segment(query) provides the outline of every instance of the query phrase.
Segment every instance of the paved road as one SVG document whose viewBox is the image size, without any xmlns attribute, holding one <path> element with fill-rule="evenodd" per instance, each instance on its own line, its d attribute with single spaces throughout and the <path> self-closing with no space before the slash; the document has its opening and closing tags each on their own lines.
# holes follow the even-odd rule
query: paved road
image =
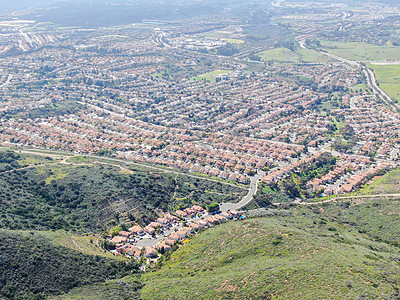
<svg viewBox="0 0 400 300">
<path fill-rule="evenodd" d="M 264 172 L 260 172 L 254 176 L 250 177 L 251 181 L 249 191 L 248 193 L 240 202 L 236 203 L 224 203 L 220 205 L 220 210 L 223 212 L 233 209 L 237 210 L 243 207 L 247 204 L 253 199 L 253 195 L 255 195 L 256 194 L 258 185 L 257 184 L 260 179 L 266 175 L 266 173 Z"/>
<path fill-rule="evenodd" d="M 155 247 L 155 245 L 156 245 L 167 237 L 171 235 L 175 230 L 178 230 L 182 228 L 182 224 L 180 223 L 178 223 L 178 224 L 166 230 L 164 230 L 164 234 L 160 235 L 157 235 L 155 239 L 154 238 L 150 238 L 146 233 L 146 235 L 142 237 L 142 239 L 137 240 L 136 246 L 140 248 L 148 246 Z"/>
<path fill-rule="evenodd" d="M 385 102 L 386 105 L 392 107 L 392 110 L 396 111 L 397 108 L 399 108 L 398 104 L 397 104 L 380 88 L 376 82 L 375 74 L 374 73 L 371 69 L 365 68 L 363 66 L 363 71 L 366 77 L 367 81 L 367 85 L 378 95 L 381 100 Z"/>
</svg>

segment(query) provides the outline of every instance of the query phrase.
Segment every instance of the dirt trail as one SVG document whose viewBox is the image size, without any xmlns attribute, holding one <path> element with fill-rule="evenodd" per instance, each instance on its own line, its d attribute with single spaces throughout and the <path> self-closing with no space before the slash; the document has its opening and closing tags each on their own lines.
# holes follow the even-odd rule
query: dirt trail
<svg viewBox="0 0 400 300">
<path fill-rule="evenodd" d="M 188 173 L 181 172 L 167 169 L 155 166 L 152 166 L 131 161 L 124 161 L 119 159 L 98 157 L 94 155 L 89 154 L 84 155 L 88 157 L 95 158 L 106 159 L 110 161 L 115 161 L 123 163 L 127 165 L 133 165 L 150 169 L 158 171 L 156 172 L 170 173 L 203 180 L 214 182 L 235 187 L 241 189 L 248 189 L 247 187 L 238 185 L 231 183 L 217 180 L 210 178 L 195 175 Z M 63 159 L 61 163 L 64 163 L 74 165 L 93 165 L 93 163 L 89 164 L 76 164 L 66 161 L 69 159 L 74 157 L 83 156 L 81 155 L 51 154 L 47 153 L 31 151 L 26 150 L 22 150 L 21 153 L 28 153 L 43 156 L 47 156 L 57 158 L 61 158 Z M 135 172 L 119 165 L 110 163 L 102 162 L 96 162 L 102 164 L 115 166 L 121 169 L 121 172 L 125 172 L 131 174 Z"/>
<path fill-rule="evenodd" d="M 365 195 L 345 196 L 336 197 L 329 199 L 325 200 L 316 202 L 296 202 L 296 204 L 301 205 L 317 205 L 332 202 L 339 200 L 354 200 L 356 199 L 361 201 L 357 201 L 358 204 L 365 203 L 361 200 L 363 199 L 374 198 L 378 198 L 393 197 L 400 198 L 400 194 L 377 194 L 373 195 Z M 278 206 L 282 203 L 275 203 L 273 204 Z"/>
</svg>

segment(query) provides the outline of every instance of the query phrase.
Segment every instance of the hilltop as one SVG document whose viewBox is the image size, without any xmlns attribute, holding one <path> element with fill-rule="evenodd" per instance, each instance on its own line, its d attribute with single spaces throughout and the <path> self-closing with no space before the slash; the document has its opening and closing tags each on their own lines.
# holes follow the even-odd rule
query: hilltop
<svg viewBox="0 0 400 300">
<path fill-rule="evenodd" d="M 347 207 L 333 204 L 311 208 L 298 207 L 285 211 L 279 211 L 269 217 L 252 219 L 242 222 L 225 224 L 202 233 L 175 252 L 160 270 L 155 270 L 144 275 L 142 295 L 143 299 L 186 299 L 194 295 L 199 299 L 295 299 L 308 298 L 353 299 L 358 297 L 375 298 L 395 298 L 399 296 L 400 268 L 400 248 L 376 239 L 376 232 L 384 223 L 392 225 L 381 230 L 386 233 L 385 240 L 398 241 L 399 224 L 398 219 L 399 201 L 391 203 L 383 203 L 376 206 L 370 203 L 354 205 Z M 352 220 L 362 216 L 369 211 L 369 218 L 364 218 L 360 224 Z M 381 209 L 387 204 L 391 204 L 391 212 Z M 349 214 L 353 219 L 345 221 Z"/>
</svg>

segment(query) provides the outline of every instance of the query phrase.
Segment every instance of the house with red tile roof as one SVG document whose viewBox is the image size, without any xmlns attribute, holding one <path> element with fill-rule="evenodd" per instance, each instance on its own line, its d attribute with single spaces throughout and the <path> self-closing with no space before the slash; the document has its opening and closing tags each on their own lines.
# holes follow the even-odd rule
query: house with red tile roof
<svg viewBox="0 0 400 300">
<path fill-rule="evenodd" d="M 178 219 L 175 215 L 174 217 L 173 215 L 168 213 L 167 215 L 166 213 L 164 217 L 170 222 L 173 223 L 179 222 L 179 217 Z"/>
<path fill-rule="evenodd" d="M 131 232 L 125 231 L 121 231 L 117 234 L 120 236 L 124 236 L 123 237 L 129 238 L 131 234 Z"/>
<path fill-rule="evenodd" d="M 182 230 L 180 230 L 175 233 L 175 234 L 182 238 L 186 238 L 188 235 L 188 231 Z M 190 229 L 192 230 L 191 227 Z"/>
<path fill-rule="evenodd" d="M 165 244 L 170 246 L 174 246 L 175 245 L 177 241 L 172 239 L 167 239 L 166 241 L 165 239 Z"/>
<path fill-rule="evenodd" d="M 148 226 L 147 225 L 144 229 L 146 233 L 147 233 L 151 235 L 155 234 L 156 231 L 154 227 Z"/>
<path fill-rule="evenodd" d="M 156 245 L 156 247 L 157 251 L 162 252 L 160 253 L 171 250 L 171 246 L 168 245 L 164 242 L 162 242 Z"/>
<path fill-rule="evenodd" d="M 120 236 L 116 235 L 118 236 L 114 236 L 111 241 L 114 244 L 118 244 L 125 243 L 129 240 L 128 239 L 127 237 Z"/>
<path fill-rule="evenodd" d="M 187 213 L 181 210 L 177 210 L 176 212 L 175 210 L 175 214 L 180 217 L 182 218 L 186 218 L 187 217 Z"/>
<path fill-rule="evenodd" d="M 155 248 L 150 246 L 146 246 L 145 249 L 144 253 L 145 257 L 149 258 L 153 258 L 157 257 L 157 252 Z"/>
<path fill-rule="evenodd" d="M 182 227 L 180 231 L 184 231 L 188 233 L 186 234 L 190 234 L 194 233 L 194 232 L 193 228 L 189 226 L 190 227 L 184 226 L 186 227 Z"/>
<path fill-rule="evenodd" d="M 197 223 L 192 222 L 192 223 L 189 224 L 189 227 L 193 228 L 195 231 L 196 229 L 199 230 L 203 229 L 203 226 Z"/>
<path fill-rule="evenodd" d="M 167 218 L 157 218 L 157 223 L 163 226 L 168 226 L 169 224 L 169 222 Z"/>
<path fill-rule="evenodd" d="M 176 231 L 175 233 L 174 233 L 169 236 L 169 240 L 172 240 L 179 241 L 183 239 L 182 236 L 178 235 Z"/>
<path fill-rule="evenodd" d="M 141 250 L 137 247 L 136 246 L 132 246 L 127 249 L 126 254 L 131 257 L 136 259 L 140 258 L 141 254 Z"/>
<path fill-rule="evenodd" d="M 129 229 L 130 232 L 136 235 L 144 235 L 145 233 L 143 229 L 140 225 L 137 225 L 133 226 L 130 228 Z"/>
</svg>

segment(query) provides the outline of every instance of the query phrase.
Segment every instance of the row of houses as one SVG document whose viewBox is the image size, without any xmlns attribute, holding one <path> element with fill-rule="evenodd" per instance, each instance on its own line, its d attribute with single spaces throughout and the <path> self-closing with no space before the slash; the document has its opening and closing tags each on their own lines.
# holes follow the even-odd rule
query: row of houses
<svg viewBox="0 0 400 300">
<path fill-rule="evenodd" d="M 213 215 L 207 215 L 203 208 L 195 205 L 193 207 L 182 210 L 175 211 L 176 214 L 182 216 L 179 218 L 172 214 L 168 213 L 162 217 L 158 218 L 156 222 L 152 222 L 144 228 L 139 225 L 135 225 L 128 229 L 130 231 L 120 231 L 117 236 L 113 237 L 111 241 L 117 248 L 111 252 L 117 255 L 124 255 L 136 259 L 143 257 L 151 259 L 156 258 L 167 251 L 171 250 L 172 247 L 185 240 L 191 235 L 214 225 L 229 221 L 235 218 L 238 219 L 244 219 L 245 217 L 235 210 L 232 210 Z M 148 233 L 147 229 L 163 228 L 166 229 L 175 224 L 179 223 L 181 221 L 185 221 L 187 225 L 173 232 L 163 240 L 153 246 L 147 246 L 141 249 L 135 245 L 136 240 L 132 237 L 140 237 Z M 197 214 L 202 214 L 201 218 L 197 217 Z"/>
<path fill-rule="evenodd" d="M 355 187 L 359 185 L 363 182 L 370 176 L 372 176 L 381 170 L 385 170 L 389 169 L 393 167 L 393 165 L 389 163 L 384 163 L 366 171 L 356 175 L 350 178 L 345 184 L 340 187 L 338 194 L 343 194 L 352 192 Z"/>
</svg>

